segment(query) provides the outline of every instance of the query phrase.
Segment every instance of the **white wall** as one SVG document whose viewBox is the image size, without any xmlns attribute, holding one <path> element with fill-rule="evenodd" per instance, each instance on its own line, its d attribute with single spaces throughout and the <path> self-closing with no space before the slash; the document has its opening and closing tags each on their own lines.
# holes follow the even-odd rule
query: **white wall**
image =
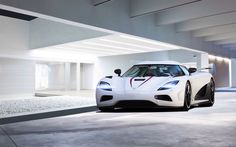
<svg viewBox="0 0 236 147">
<path fill-rule="evenodd" d="M 28 94 L 34 94 L 35 86 L 35 62 L 33 61 L 26 60 L 10 59 L 0 58 L 0 95 L 9 95 Z"/>
<path fill-rule="evenodd" d="M 90 90 L 95 88 L 94 75 L 94 64 L 82 63 L 80 65 L 81 69 L 80 70 L 80 81 L 81 79 L 80 83 L 81 81 L 80 88 L 83 90 Z"/>
<path fill-rule="evenodd" d="M 107 75 L 114 75 L 114 69 L 116 69 L 118 68 L 122 70 L 122 73 L 129 69 L 132 65 L 145 60 L 148 61 L 154 61 L 167 60 L 169 59 L 167 50 L 163 52 L 158 52 L 146 53 L 142 53 L 126 55 L 110 56 L 104 57 L 100 57 L 98 60 L 96 67 L 96 74 L 97 80 Z"/>
<path fill-rule="evenodd" d="M 2 16 L 0 16 L 0 57 L 16 57 L 21 58 L 22 55 L 27 53 L 28 51 L 29 31 L 29 23 L 26 21 L 16 19 Z"/>
<path fill-rule="evenodd" d="M 77 72 L 77 64 L 81 64 L 79 63 L 62 63 L 64 62 L 59 63 L 55 62 L 56 63 L 43 63 L 49 66 L 49 84 L 47 89 L 44 90 L 77 90 L 77 77 L 78 79 L 80 75 Z"/>
<path fill-rule="evenodd" d="M 65 64 L 61 63 L 54 63 L 52 64 L 48 64 L 49 68 L 50 68 L 49 77 L 49 86 L 47 90 L 64 90 L 65 88 Z"/>
<path fill-rule="evenodd" d="M 77 41 L 83 39 L 87 39 L 91 37 L 97 37 L 102 36 L 108 33 L 102 33 L 98 31 L 91 31 L 90 29 L 86 29 L 49 21 L 44 20 L 40 19 L 36 19 L 31 22 L 13 18 L 8 17 L 0 16 L 0 57 L 19 59 L 39 60 L 43 61 L 66 62 L 86 62 L 93 63 L 95 59 L 93 58 L 81 58 L 81 55 L 74 54 L 74 52 L 67 53 L 58 51 L 59 52 L 47 52 L 43 49 L 39 50 L 30 50 L 30 44 L 32 48 L 39 47 L 44 47 L 48 45 L 53 45 L 73 41 Z"/>
<path fill-rule="evenodd" d="M 203 67 L 208 67 L 207 63 L 204 61 L 207 60 L 208 62 L 208 56 L 201 56 L 206 53 L 202 53 L 198 52 L 183 50 L 171 50 L 167 51 L 153 52 L 146 53 L 142 53 L 127 55 L 110 56 L 97 58 L 98 59 L 97 63 L 95 67 L 96 71 L 95 74 L 96 72 L 95 78 L 96 76 L 95 83 L 96 83 L 103 77 L 109 75 L 115 75 L 113 70 L 118 68 L 122 70 L 122 74 L 123 73 L 129 69 L 133 64 L 143 61 L 156 61 L 171 60 L 176 61 L 182 63 L 197 63 L 195 64 L 199 67 L 205 66 Z"/>
<path fill-rule="evenodd" d="M 193 62 L 197 64 L 197 65 L 200 64 L 198 58 L 202 57 L 200 55 L 200 53 L 192 52 L 193 51 L 181 50 L 174 50 L 172 51 L 167 52 L 170 54 L 168 54 L 169 56 L 169 60 L 177 61 L 181 63 Z"/>
</svg>

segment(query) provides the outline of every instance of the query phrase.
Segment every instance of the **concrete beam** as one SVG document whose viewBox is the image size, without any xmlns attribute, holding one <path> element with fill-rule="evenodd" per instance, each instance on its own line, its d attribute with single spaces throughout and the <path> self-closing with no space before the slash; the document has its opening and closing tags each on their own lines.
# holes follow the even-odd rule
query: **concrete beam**
<svg viewBox="0 0 236 147">
<path fill-rule="evenodd" d="M 232 44 L 236 43 L 236 36 L 235 38 L 225 39 L 226 40 L 217 41 L 216 44 L 224 45 L 227 44 Z"/>
<path fill-rule="evenodd" d="M 176 23 L 192 19 L 200 18 L 208 16 L 210 16 L 223 13 L 235 11 L 236 7 L 236 1 L 234 0 L 225 0 L 223 3 L 222 0 L 203 0 L 198 2 L 185 5 L 181 6 L 161 12 L 156 14 L 157 25 L 161 25 L 170 24 Z"/>
<path fill-rule="evenodd" d="M 131 4 L 130 15 L 132 17 L 140 16 L 146 14 L 153 13 L 158 11 L 165 10 L 171 8 L 176 7 L 187 4 L 199 1 L 200 0 L 180 0 L 176 1 L 158 0 L 131 0 Z"/>
<path fill-rule="evenodd" d="M 225 47 L 223 48 L 236 48 L 236 44 L 226 44 L 221 46 Z"/>
<path fill-rule="evenodd" d="M 226 33 L 235 32 L 236 30 L 236 22 L 235 24 L 231 24 L 219 26 L 207 28 L 202 29 L 193 31 L 193 33 L 192 33 L 194 37 L 201 37 L 210 36 L 218 34 Z"/>
<path fill-rule="evenodd" d="M 110 1 L 112 0 L 91 0 L 92 4 L 95 6 L 97 6 L 105 3 Z"/>
<path fill-rule="evenodd" d="M 226 33 L 215 35 L 210 36 L 206 37 L 205 38 L 206 41 L 214 41 L 223 40 L 227 39 L 236 38 L 236 32 L 229 32 L 231 33 Z"/>
<path fill-rule="evenodd" d="M 41 48 L 45 47 L 50 46 L 76 41 L 98 37 L 105 36 L 110 34 L 98 31 L 88 29 L 80 27 L 72 26 L 61 23 L 51 21 L 43 19 L 38 18 L 30 22 L 30 38 L 29 47 L 30 49 Z"/>
<path fill-rule="evenodd" d="M 206 28 L 218 26 L 223 25 L 231 24 L 236 23 L 236 12 L 232 12 L 230 13 L 226 13 L 212 16 L 204 17 L 187 21 L 186 22 L 178 23 L 176 26 L 177 31 L 189 31 L 201 29 Z"/>
</svg>

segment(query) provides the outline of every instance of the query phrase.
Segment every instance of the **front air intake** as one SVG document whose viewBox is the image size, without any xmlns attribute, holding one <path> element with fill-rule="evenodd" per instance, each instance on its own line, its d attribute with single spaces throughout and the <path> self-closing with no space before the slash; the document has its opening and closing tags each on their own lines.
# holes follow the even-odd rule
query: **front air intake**
<svg viewBox="0 0 236 147">
<path fill-rule="evenodd" d="M 150 101 L 144 100 L 121 100 L 123 101 L 119 101 L 115 106 L 115 107 L 122 108 L 153 108 L 158 106 L 154 103 Z"/>
<path fill-rule="evenodd" d="M 173 100 L 169 97 L 171 96 L 165 95 L 155 95 L 154 98 L 158 100 L 168 101 L 172 101 Z"/>
<path fill-rule="evenodd" d="M 113 96 L 111 95 L 103 95 L 100 100 L 100 102 L 111 100 L 113 99 Z"/>
</svg>

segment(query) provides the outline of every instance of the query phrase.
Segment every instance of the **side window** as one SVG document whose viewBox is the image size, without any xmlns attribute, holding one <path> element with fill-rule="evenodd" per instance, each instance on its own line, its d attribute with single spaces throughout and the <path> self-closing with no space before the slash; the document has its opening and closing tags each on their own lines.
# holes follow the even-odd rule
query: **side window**
<svg viewBox="0 0 236 147">
<path fill-rule="evenodd" d="M 183 71 L 185 75 L 189 75 L 188 69 L 184 66 L 180 66 Z"/>
<path fill-rule="evenodd" d="M 177 66 L 178 74 L 178 76 L 184 76 L 185 74 L 181 68 L 179 67 L 181 66 Z"/>
<path fill-rule="evenodd" d="M 184 76 L 185 74 L 181 68 L 179 67 L 181 66 L 175 65 L 171 65 L 167 66 L 169 73 L 173 76 Z"/>
</svg>

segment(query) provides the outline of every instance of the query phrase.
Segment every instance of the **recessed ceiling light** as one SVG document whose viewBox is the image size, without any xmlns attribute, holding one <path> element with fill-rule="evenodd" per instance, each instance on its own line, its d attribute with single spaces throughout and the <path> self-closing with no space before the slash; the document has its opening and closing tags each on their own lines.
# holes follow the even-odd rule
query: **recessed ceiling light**
<svg viewBox="0 0 236 147">
<path fill-rule="evenodd" d="M 110 48 L 113 49 L 111 48 L 116 49 L 128 51 L 140 52 L 144 52 L 144 51 L 136 49 L 121 47 L 120 47 L 109 45 L 99 43 L 89 42 L 85 41 L 87 42 L 83 42 L 83 44 L 97 46 Z"/>
<path fill-rule="evenodd" d="M 215 60 L 216 58 L 216 56 L 212 55 L 209 54 L 208 57 L 210 60 Z"/>
<path fill-rule="evenodd" d="M 72 50 L 76 53 L 78 54 L 83 53 L 90 53 L 100 55 L 98 54 L 103 55 L 113 55 L 119 53 L 117 52 L 108 51 L 103 49 L 92 48 L 85 46 L 81 46 L 69 44 L 61 46 L 56 46 L 53 48 L 57 48 L 67 50 Z"/>
<path fill-rule="evenodd" d="M 181 47 L 174 45 L 162 42 L 150 40 L 151 39 L 145 39 L 140 37 L 136 37 L 125 35 L 120 35 L 120 37 L 128 39 L 130 39 L 143 42 L 152 44 L 161 46 L 170 48 L 171 49 L 180 49 Z"/>
<path fill-rule="evenodd" d="M 117 54 L 118 53 L 123 53 L 123 51 L 117 50 L 113 50 L 109 48 L 94 47 L 92 46 L 81 45 L 77 45 L 69 44 L 68 46 L 80 49 L 84 49 L 84 50 L 88 49 L 92 51 L 97 51 L 98 52 L 102 51 L 108 53 L 106 54 L 115 53 Z M 125 54 L 127 52 L 128 53 L 130 52 L 126 51 Z"/>
<path fill-rule="evenodd" d="M 118 41 L 107 39 L 102 38 L 102 39 L 99 40 L 112 43 L 114 43 L 122 45 L 126 45 L 135 47 L 149 49 L 151 51 L 157 51 L 157 49 L 155 48 L 150 47 L 146 46 L 139 45 L 131 43 L 129 43 Z"/>
<path fill-rule="evenodd" d="M 67 61 L 75 60 L 82 61 L 80 60 L 89 61 L 93 61 L 97 60 L 97 57 L 94 55 L 82 53 L 80 54 L 76 54 L 73 52 L 69 51 L 65 51 L 61 50 L 51 49 L 44 48 L 42 49 L 37 49 L 30 51 L 30 55 L 33 57 L 42 59 L 59 60 L 69 60 Z"/>
</svg>

